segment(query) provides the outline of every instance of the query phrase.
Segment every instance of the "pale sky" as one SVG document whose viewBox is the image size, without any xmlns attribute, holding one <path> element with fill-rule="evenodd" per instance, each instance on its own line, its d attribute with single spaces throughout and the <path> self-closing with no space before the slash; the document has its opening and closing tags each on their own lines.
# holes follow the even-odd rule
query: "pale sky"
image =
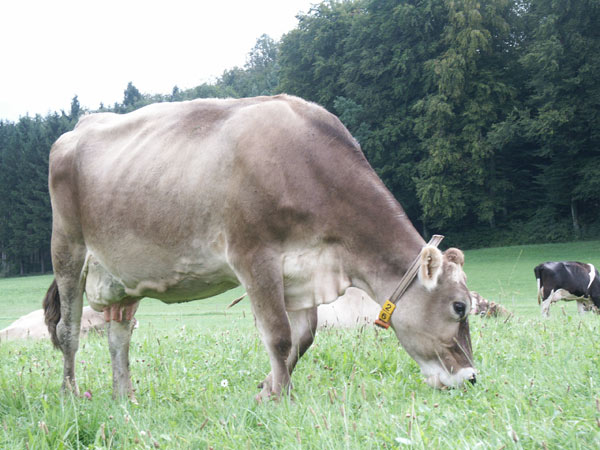
<svg viewBox="0 0 600 450">
<path fill-rule="evenodd" d="M 130 80 L 142 93 L 168 94 L 176 84 L 182 90 L 213 81 L 227 69 L 244 65 L 248 53 L 263 33 L 276 40 L 297 26 L 296 14 L 304 13 L 321 0 L 215 0 L 207 1 L 163 0 L 0 0 L 0 118 L 15 121 L 21 116 L 40 114 L 62 110 L 69 111 L 71 99 L 77 94 L 82 107 L 96 109 L 102 101 L 107 106 L 123 99 L 123 92 Z"/>
</svg>

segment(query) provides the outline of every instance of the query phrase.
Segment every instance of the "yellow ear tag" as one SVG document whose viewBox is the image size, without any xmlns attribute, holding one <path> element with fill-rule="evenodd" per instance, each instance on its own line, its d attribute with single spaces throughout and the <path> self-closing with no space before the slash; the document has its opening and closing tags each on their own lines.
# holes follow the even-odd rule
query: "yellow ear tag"
<svg viewBox="0 0 600 450">
<path fill-rule="evenodd" d="M 380 320 L 388 325 L 391 318 L 391 316 L 396 307 L 396 305 L 389 300 L 386 300 L 379 314 L 379 320 Z"/>
</svg>

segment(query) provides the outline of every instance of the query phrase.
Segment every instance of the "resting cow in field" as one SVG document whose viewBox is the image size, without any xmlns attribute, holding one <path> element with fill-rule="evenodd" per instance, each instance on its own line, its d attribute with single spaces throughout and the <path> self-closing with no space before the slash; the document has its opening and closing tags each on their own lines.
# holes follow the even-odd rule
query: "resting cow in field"
<svg viewBox="0 0 600 450">
<path fill-rule="evenodd" d="M 44 313 L 43 309 L 39 309 L 21 317 L 0 331 L 0 341 L 4 341 L 20 339 L 46 339 L 50 337 L 47 326 L 45 324 Z M 102 313 L 97 312 L 88 306 L 82 309 L 81 330 L 81 335 L 84 336 L 92 331 L 103 332 L 105 325 L 105 320 Z"/>
<path fill-rule="evenodd" d="M 248 293 L 255 320 L 270 359 L 271 369 L 257 400 L 288 391 L 292 369 L 314 340 L 318 305 L 333 302 L 352 286 L 362 289 L 381 306 L 418 255 L 421 269 L 392 316 L 391 324 L 404 348 L 418 362 L 430 386 L 457 386 L 475 377 L 467 317 L 471 303 L 460 266 L 447 260 L 437 248 L 425 245 L 402 209 L 371 168 L 356 141 L 337 118 L 319 106 L 294 97 L 283 95 L 235 100 L 201 100 L 151 105 L 126 115 L 103 113 L 82 117 L 74 130 L 61 136 L 50 151 L 49 185 L 53 212 L 52 251 L 55 279 L 44 300 L 47 321 L 54 343 L 64 354 L 64 387 L 77 391 L 74 372 L 84 289 L 92 308 L 105 311 L 110 320 L 108 338 L 113 370 L 113 395 L 133 395 L 128 362 L 131 323 L 140 298 L 151 297 L 169 304 L 210 297 L 242 284 Z"/>
<path fill-rule="evenodd" d="M 579 262 L 546 262 L 535 267 L 534 272 L 537 280 L 538 294 L 538 305 L 541 301 L 542 316 L 548 317 L 551 304 L 561 300 L 577 300 L 578 310 L 580 314 L 594 306 L 600 309 L 600 280 L 598 271 L 593 265 Z"/>
<path fill-rule="evenodd" d="M 318 328 L 331 328 L 340 327 L 345 328 L 372 325 L 377 318 L 382 307 L 369 298 L 367 294 L 360 290 L 355 288 L 349 288 L 343 296 L 339 298 L 334 302 L 327 304 L 323 304 L 318 307 Z"/>
<path fill-rule="evenodd" d="M 501 305 L 492 301 L 489 301 L 481 296 L 480 294 L 474 291 L 470 291 L 471 299 L 471 314 L 476 315 L 483 317 L 491 317 L 506 316 L 513 315 L 508 310 Z"/>
</svg>

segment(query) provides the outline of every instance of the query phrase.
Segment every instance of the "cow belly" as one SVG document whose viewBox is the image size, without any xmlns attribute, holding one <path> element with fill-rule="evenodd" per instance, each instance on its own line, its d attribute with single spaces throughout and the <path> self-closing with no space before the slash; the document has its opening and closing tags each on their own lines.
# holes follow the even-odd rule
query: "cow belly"
<svg viewBox="0 0 600 450">
<path fill-rule="evenodd" d="M 287 311 L 297 311 L 333 302 L 345 293 L 346 289 L 351 285 L 349 277 L 344 273 L 341 261 L 335 248 L 324 247 L 313 249 L 287 252 L 284 256 L 283 261 L 284 289 L 285 302 Z"/>
<path fill-rule="evenodd" d="M 130 292 L 136 296 L 154 298 L 160 300 L 165 303 L 179 303 L 212 297 L 239 286 L 239 283 L 231 281 L 206 281 L 194 279 L 175 279 L 171 280 L 166 280 L 165 284 L 148 281 L 140 282 L 135 290 L 126 290 L 126 292 Z M 140 295 L 136 294 L 143 293 Z"/>
<path fill-rule="evenodd" d="M 570 292 L 564 289 L 557 289 L 552 296 L 555 301 L 561 300 L 568 301 L 576 300 L 580 300 L 584 299 L 584 297 L 573 294 Z"/>
<path fill-rule="evenodd" d="M 224 269 L 207 272 L 193 271 L 189 269 L 189 265 L 181 264 L 174 270 L 168 271 L 164 269 L 159 277 L 150 275 L 132 280 L 131 274 L 125 273 L 125 281 L 112 275 L 93 255 L 89 253 L 88 257 L 85 290 L 88 302 L 93 309 L 99 311 L 126 298 L 135 298 L 148 297 L 157 299 L 167 303 L 177 303 L 212 297 L 240 285 L 230 271 Z"/>
</svg>

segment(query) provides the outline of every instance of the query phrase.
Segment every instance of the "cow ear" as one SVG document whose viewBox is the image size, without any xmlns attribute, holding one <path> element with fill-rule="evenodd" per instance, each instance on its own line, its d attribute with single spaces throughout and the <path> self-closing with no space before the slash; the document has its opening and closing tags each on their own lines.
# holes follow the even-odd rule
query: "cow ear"
<svg viewBox="0 0 600 450">
<path fill-rule="evenodd" d="M 425 288 L 431 291 L 437 286 L 439 277 L 443 269 L 443 256 L 441 251 L 437 248 L 433 246 L 427 246 L 423 248 L 420 257 L 420 266 L 418 274 L 419 279 Z"/>
</svg>

